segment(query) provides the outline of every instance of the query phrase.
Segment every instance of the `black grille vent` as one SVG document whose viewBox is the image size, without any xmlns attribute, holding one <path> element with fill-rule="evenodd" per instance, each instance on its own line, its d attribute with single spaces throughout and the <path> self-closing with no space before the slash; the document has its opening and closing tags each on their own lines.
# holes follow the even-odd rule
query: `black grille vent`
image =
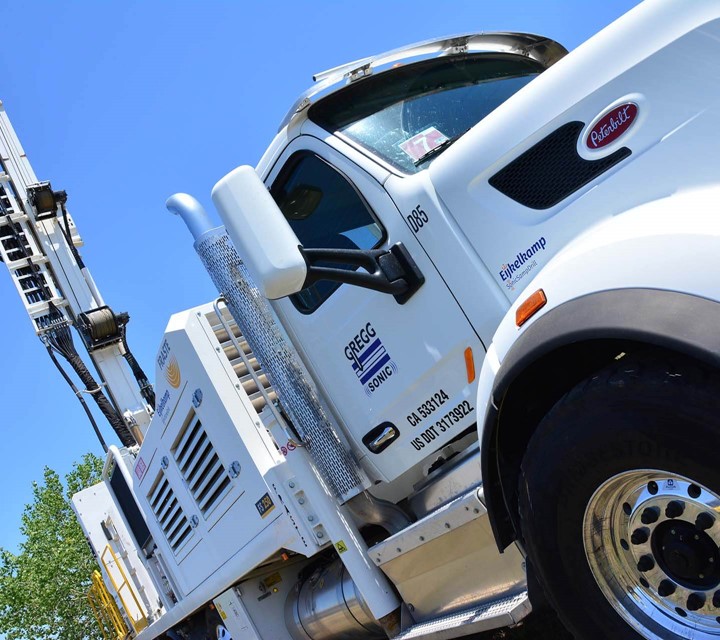
<svg viewBox="0 0 720 640">
<path fill-rule="evenodd" d="M 162 472 L 148 495 L 148 501 L 173 552 L 177 553 L 182 545 L 192 534 L 192 528 L 177 499 L 172 488 Z"/>
<path fill-rule="evenodd" d="M 211 510 L 230 489 L 231 482 L 226 470 L 217 454 L 198 417 L 193 412 L 173 451 L 178 467 L 187 486 L 202 513 L 206 518 Z"/>
<path fill-rule="evenodd" d="M 576 121 L 563 125 L 526 151 L 502 169 L 489 180 L 489 184 L 518 203 L 533 209 L 546 209 L 555 205 L 600 175 L 631 154 L 630 149 L 624 147 L 605 157 L 597 160 L 586 160 L 577 153 L 577 139 L 585 124 Z"/>
</svg>

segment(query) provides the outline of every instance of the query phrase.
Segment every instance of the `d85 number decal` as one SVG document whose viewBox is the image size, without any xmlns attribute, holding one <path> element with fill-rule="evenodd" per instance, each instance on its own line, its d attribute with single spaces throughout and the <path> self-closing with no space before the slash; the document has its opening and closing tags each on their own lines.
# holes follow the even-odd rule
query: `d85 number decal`
<svg viewBox="0 0 720 640">
<path fill-rule="evenodd" d="M 429 218 L 426 212 L 422 209 L 421 205 L 417 205 L 406 218 L 407 222 L 415 234 L 429 222 Z"/>
</svg>

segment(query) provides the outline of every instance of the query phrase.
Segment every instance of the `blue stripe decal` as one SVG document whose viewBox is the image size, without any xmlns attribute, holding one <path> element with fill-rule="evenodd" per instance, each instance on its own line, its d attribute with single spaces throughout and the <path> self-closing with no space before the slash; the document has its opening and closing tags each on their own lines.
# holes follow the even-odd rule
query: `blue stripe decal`
<svg viewBox="0 0 720 640">
<path fill-rule="evenodd" d="M 387 352 L 385 348 L 381 345 L 380 349 L 376 350 L 372 357 L 367 359 L 363 364 L 362 368 L 356 370 L 356 374 L 359 378 L 362 377 L 367 370 L 374 367 L 377 361 L 385 356 Z"/>
<path fill-rule="evenodd" d="M 365 373 L 361 379 L 361 382 L 363 385 L 388 362 L 391 360 L 389 354 L 385 353 L 383 357 L 366 373 Z"/>
<path fill-rule="evenodd" d="M 362 363 L 369 358 L 372 353 L 376 350 L 383 347 L 379 338 L 369 345 L 363 353 L 359 355 L 359 361 Z"/>
</svg>

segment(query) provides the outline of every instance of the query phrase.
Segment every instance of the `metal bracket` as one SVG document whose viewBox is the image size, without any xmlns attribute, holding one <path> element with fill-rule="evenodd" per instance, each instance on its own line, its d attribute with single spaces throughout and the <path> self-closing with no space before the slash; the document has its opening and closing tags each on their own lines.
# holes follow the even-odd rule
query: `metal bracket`
<svg viewBox="0 0 720 640">
<path fill-rule="evenodd" d="M 347 80 L 348 84 L 352 83 L 356 81 L 372 74 L 371 63 L 368 63 L 354 69 L 347 74 Z"/>
<path fill-rule="evenodd" d="M 313 509 L 306 495 L 295 478 L 291 478 L 285 484 L 289 493 L 292 497 L 300 516 L 308 529 L 312 532 L 312 538 L 318 546 L 322 546 L 331 540 L 330 539 L 322 523 Z"/>
</svg>

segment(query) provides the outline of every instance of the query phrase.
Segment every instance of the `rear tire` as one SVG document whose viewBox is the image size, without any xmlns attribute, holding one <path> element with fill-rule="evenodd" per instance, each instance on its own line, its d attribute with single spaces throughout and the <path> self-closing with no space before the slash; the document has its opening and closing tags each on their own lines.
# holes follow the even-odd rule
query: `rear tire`
<svg viewBox="0 0 720 640">
<path fill-rule="evenodd" d="M 651 356 L 623 360 L 585 381 L 560 400 L 537 428 L 523 460 L 519 485 L 519 510 L 525 547 L 549 600 L 576 638 L 586 640 L 654 638 L 707 640 L 720 638 L 720 469 L 720 381 L 717 375 L 681 358 L 666 362 Z"/>
</svg>

